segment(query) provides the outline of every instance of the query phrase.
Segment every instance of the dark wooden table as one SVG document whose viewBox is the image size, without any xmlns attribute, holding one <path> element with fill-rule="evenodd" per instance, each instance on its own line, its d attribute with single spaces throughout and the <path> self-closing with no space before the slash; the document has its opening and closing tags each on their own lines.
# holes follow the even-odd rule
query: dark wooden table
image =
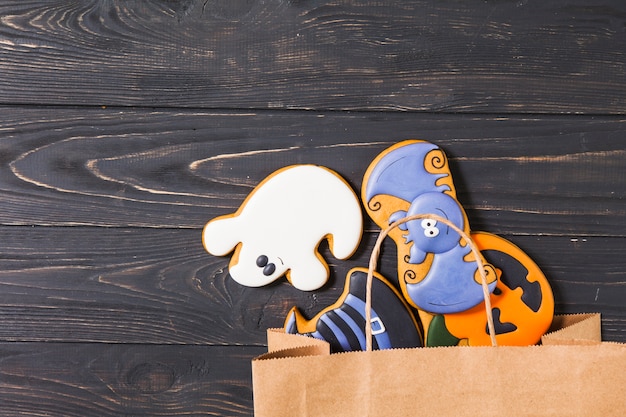
<svg viewBox="0 0 626 417">
<path fill-rule="evenodd" d="M 558 313 L 602 312 L 604 339 L 626 343 L 626 4 L 621 0 L 328 2 L 319 0 L 43 1 L 0 1 L 0 414 L 4 416 L 252 416 L 250 359 L 264 351 L 265 328 L 279 326 L 293 304 L 311 316 L 336 299 L 349 268 L 366 264 L 377 230 L 369 220 L 360 250 L 347 262 L 331 262 L 332 279 L 324 291 L 303 294 L 284 282 L 258 289 L 239 286 L 227 274 L 228 259 L 209 256 L 201 245 L 201 228 L 211 218 L 234 211 L 257 183 L 274 170 L 290 164 L 315 162 L 338 171 L 358 191 L 367 165 L 380 150 L 401 139 L 422 138 L 438 144 L 448 153 L 456 184 L 474 230 L 496 232 L 520 246 L 542 267 L 554 288 Z M 389 249 L 380 272 L 393 276 L 393 253 Z"/>
</svg>

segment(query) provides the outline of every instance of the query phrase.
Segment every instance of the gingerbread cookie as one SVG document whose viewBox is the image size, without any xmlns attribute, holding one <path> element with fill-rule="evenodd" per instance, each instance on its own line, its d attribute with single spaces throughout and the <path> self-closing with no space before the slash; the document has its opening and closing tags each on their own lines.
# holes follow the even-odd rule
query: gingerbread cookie
<svg viewBox="0 0 626 417">
<path fill-rule="evenodd" d="M 467 310 L 481 303 L 484 299 L 480 276 L 471 249 L 458 233 L 443 223 L 430 218 L 410 221 L 392 231 L 389 235 L 398 247 L 398 275 L 402 291 L 408 302 L 420 310 L 435 314 L 449 314 Z M 465 211 L 456 199 L 456 194 L 445 153 L 435 145 L 424 141 L 408 140 L 399 143 L 382 152 L 368 167 L 363 181 L 362 198 L 368 214 L 382 230 L 398 219 L 417 214 L 433 214 L 451 221 L 454 225 L 468 234 L 470 230 Z M 487 268 L 490 292 L 495 288 L 495 271 L 482 259 Z"/>
<path fill-rule="evenodd" d="M 471 234 L 472 239 L 483 255 L 496 269 L 498 277 L 497 284 L 490 298 L 495 327 L 496 339 L 499 345 L 531 345 L 537 343 L 551 325 L 554 312 L 554 300 L 551 288 L 546 278 L 540 269 L 527 254 L 508 240 L 492 234 L 483 232 L 476 232 Z M 487 326 L 487 319 L 484 303 L 471 309 L 455 314 L 445 314 L 435 319 L 429 328 L 428 341 L 430 346 L 462 343 L 472 345 L 490 345 L 491 342 Z"/>
<path fill-rule="evenodd" d="M 306 320 L 296 307 L 292 308 L 285 321 L 285 332 L 313 337 L 329 342 L 332 352 L 365 350 L 365 325 L 366 319 L 365 304 L 367 277 L 367 268 L 354 268 L 347 274 L 344 291 L 334 304 L 326 308 L 311 320 Z M 372 284 L 372 303 L 371 316 L 373 349 L 382 349 L 419 347 L 423 345 L 420 328 L 413 313 L 398 291 L 380 275 L 375 272 Z"/>
<path fill-rule="evenodd" d="M 224 256 L 234 251 L 229 266 L 229 273 L 234 280 L 245 286 L 256 287 L 271 283 L 284 275 L 297 288 L 305 291 L 319 289 L 327 281 L 329 274 L 328 266 L 318 251 L 318 247 L 322 240 L 328 239 L 330 251 L 339 259 L 346 259 L 354 253 L 360 241 L 362 233 L 362 212 L 357 196 L 345 180 L 332 170 L 314 165 L 293 165 L 274 172 L 258 185 L 235 213 L 215 218 L 207 223 L 203 232 L 203 245 L 211 255 Z"/>
<path fill-rule="evenodd" d="M 387 149 L 375 159 L 366 172 L 362 193 L 367 212 L 381 228 L 408 216 L 419 214 L 434 217 L 407 222 L 389 235 L 398 246 L 398 274 L 403 294 L 412 305 L 419 309 L 426 330 L 426 346 L 433 346 L 464 344 L 475 345 L 491 344 L 479 271 L 469 245 L 460 235 L 444 223 L 444 219 L 463 231 L 479 249 L 487 277 L 497 342 L 503 345 L 527 345 L 536 343 L 551 324 L 554 310 L 554 302 L 551 289 L 543 273 L 525 253 L 505 239 L 485 232 L 471 232 L 464 209 L 458 202 L 445 154 L 436 146 L 427 142 L 411 140 L 402 142 Z"/>
</svg>

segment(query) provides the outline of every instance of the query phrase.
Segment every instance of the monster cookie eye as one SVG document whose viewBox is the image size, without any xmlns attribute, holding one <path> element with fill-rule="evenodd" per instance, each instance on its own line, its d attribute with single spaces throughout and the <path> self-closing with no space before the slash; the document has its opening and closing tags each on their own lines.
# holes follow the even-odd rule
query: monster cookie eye
<svg viewBox="0 0 626 417">
<path fill-rule="evenodd" d="M 268 263 L 268 257 L 264 255 L 260 255 L 257 259 L 256 261 L 256 265 L 261 268 L 266 266 Z"/>
<path fill-rule="evenodd" d="M 438 236 L 440 232 L 440 230 L 436 227 L 437 223 L 435 220 L 429 219 L 425 219 L 421 221 L 421 226 L 424 230 L 424 236 L 428 238 L 433 238 Z"/>
</svg>

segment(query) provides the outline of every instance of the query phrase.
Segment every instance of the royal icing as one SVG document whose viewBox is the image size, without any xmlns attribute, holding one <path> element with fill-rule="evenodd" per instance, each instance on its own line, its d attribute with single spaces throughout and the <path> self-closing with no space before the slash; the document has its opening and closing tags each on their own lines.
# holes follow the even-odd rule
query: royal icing
<svg viewBox="0 0 626 417">
<path fill-rule="evenodd" d="M 285 321 L 284 328 L 287 333 L 304 335 L 327 341 L 332 352 L 366 350 L 366 336 L 365 331 L 366 317 L 365 306 L 366 300 L 367 268 L 354 268 L 347 274 L 344 289 L 337 301 L 310 320 L 306 320 L 296 307 L 292 308 Z M 372 284 L 371 324 L 373 340 L 373 349 L 385 349 L 419 347 L 423 345 L 422 338 L 418 323 L 411 310 L 397 290 L 379 274 L 374 273 Z"/>
<path fill-rule="evenodd" d="M 360 241 L 362 233 L 362 214 L 359 202 L 353 190 L 340 176 L 330 169 L 313 165 L 294 165 L 279 170 L 269 176 L 249 195 L 236 213 L 215 218 L 206 224 L 203 233 L 203 245 L 209 253 L 218 256 L 224 256 L 234 251 L 229 267 L 230 276 L 240 284 L 252 287 L 267 285 L 284 275 L 298 289 L 307 291 L 317 289 L 324 285 L 329 276 L 329 268 L 317 250 L 322 240 L 328 239 L 331 253 L 339 259 L 346 259 L 354 253 Z"/>
<path fill-rule="evenodd" d="M 386 150 L 371 164 L 366 173 L 363 194 L 368 213 L 382 228 L 404 217 L 420 214 L 432 214 L 447 219 L 464 232 L 469 233 L 465 211 L 455 198 L 455 194 L 445 155 L 436 145 L 422 141 L 405 141 Z M 408 233 L 394 236 L 399 248 L 399 267 L 401 287 L 408 301 L 419 309 L 432 313 L 455 313 L 469 309 L 482 302 L 484 297 L 480 281 L 476 280 L 477 266 L 466 243 L 457 232 L 433 219 L 426 218 L 407 222 L 399 227 Z M 489 291 L 495 288 L 495 276 L 489 284 Z"/>
<path fill-rule="evenodd" d="M 489 263 L 495 267 L 498 275 L 497 285 L 490 298 L 496 338 L 498 345 L 529 345 L 537 343 L 550 326 L 554 312 L 554 298 L 552 290 L 544 274 L 531 258 L 519 248 L 504 238 L 485 232 L 474 232 L 470 236 Z M 450 335 L 459 340 L 466 340 L 469 345 L 491 345 L 484 303 L 471 309 L 455 314 L 444 314 L 438 319 L 441 323 L 438 331 L 437 326 L 431 326 L 428 339 L 430 346 L 436 345 L 437 336 L 433 337 L 433 333 L 440 332 L 442 328 Z"/>
<path fill-rule="evenodd" d="M 437 185 L 438 180 L 447 176 L 449 174 L 428 172 L 425 167 L 425 162 L 431 152 L 439 149 L 436 145 L 422 141 L 413 141 L 403 146 L 392 149 L 373 165 L 366 183 L 364 197 L 366 202 L 370 201 L 374 196 L 381 194 L 394 196 L 409 202 L 420 195 L 429 192 L 442 192 L 450 190 L 449 185 Z"/>
</svg>

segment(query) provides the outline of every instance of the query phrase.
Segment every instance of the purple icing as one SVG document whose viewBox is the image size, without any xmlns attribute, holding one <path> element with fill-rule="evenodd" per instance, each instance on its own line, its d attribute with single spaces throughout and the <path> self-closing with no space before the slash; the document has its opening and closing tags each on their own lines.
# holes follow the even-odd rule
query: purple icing
<svg viewBox="0 0 626 417">
<path fill-rule="evenodd" d="M 423 280 L 414 284 L 406 283 L 406 289 L 409 297 L 416 306 L 426 311 L 438 314 L 446 314 L 464 311 L 477 305 L 484 300 L 482 288 L 474 279 L 474 274 L 478 268 L 474 261 L 466 262 L 462 259 L 470 252 L 470 248 L 456 245 L 452 250 L 435 255 L 432 266 Z M 488 285 L 491 292 L 495 287 L 495 281 Z"/>
<path fill-rule="evenodd" d="M 407 245 L 411 243 L 409 264 L 422 264 L 430 252 L 434 254 L 433 262 L 424 279 L 417 283 L 406 282 L 407 293 L 412 302 L 421 309 L 438 314 L 454 313 L 464 311 L 477 305 L 483 300 L 482 286 L 473 279 L 477 268 L 476 262 L 464 262 L 464 257 L 470 253 L 470 247 L 460 245 L 461 236 L 448 226 L 433 219 L 427 218 L 408 222 L 399 228 L 408 232 L 404 235 Z M 434 174 L 428 172 L 425 167 L 425 161 L 431 151 L 439 149 L 436 145 L 426 142 L 415 142 L 391 150 L 380 159 L 370 173 L 365 190 L 365 197 L 368 204 L 373 197 L 383 194 L 393 196 L 409 202 L 410 206 L 407 212 L 399 211 L 392 214 L 389 219 L 389 224 L 404 217 L 419 214 L 433 214 L 445 218 L 461 229 L 465 229 L 464 210 L 455 199 L 443 192 L 452 190 L 446 185 L 436 185 L 438 180 L 450 175 L 446 173 Z M 489 284 L 489 289 L 493 292 L 496 282 Z"/>
<path fill-rule="evenodd" d="M 368 180 L 365 193 L 367 203 L 376 195 L 383 194 L 394 196 L 410 202 L 416 197 L 427 192 L 441 192 L 450 190 L 448 186 L 435 186 L 437 180 L 449 174 L 432 174 L 426 171 L 424 163 L 427 154 L 433 150 L 439 149 L 436 145 L 426 142 L 417 142 L 393 150 L 388 153 L 379 161 L 371 172 Z"/>
</svg>

